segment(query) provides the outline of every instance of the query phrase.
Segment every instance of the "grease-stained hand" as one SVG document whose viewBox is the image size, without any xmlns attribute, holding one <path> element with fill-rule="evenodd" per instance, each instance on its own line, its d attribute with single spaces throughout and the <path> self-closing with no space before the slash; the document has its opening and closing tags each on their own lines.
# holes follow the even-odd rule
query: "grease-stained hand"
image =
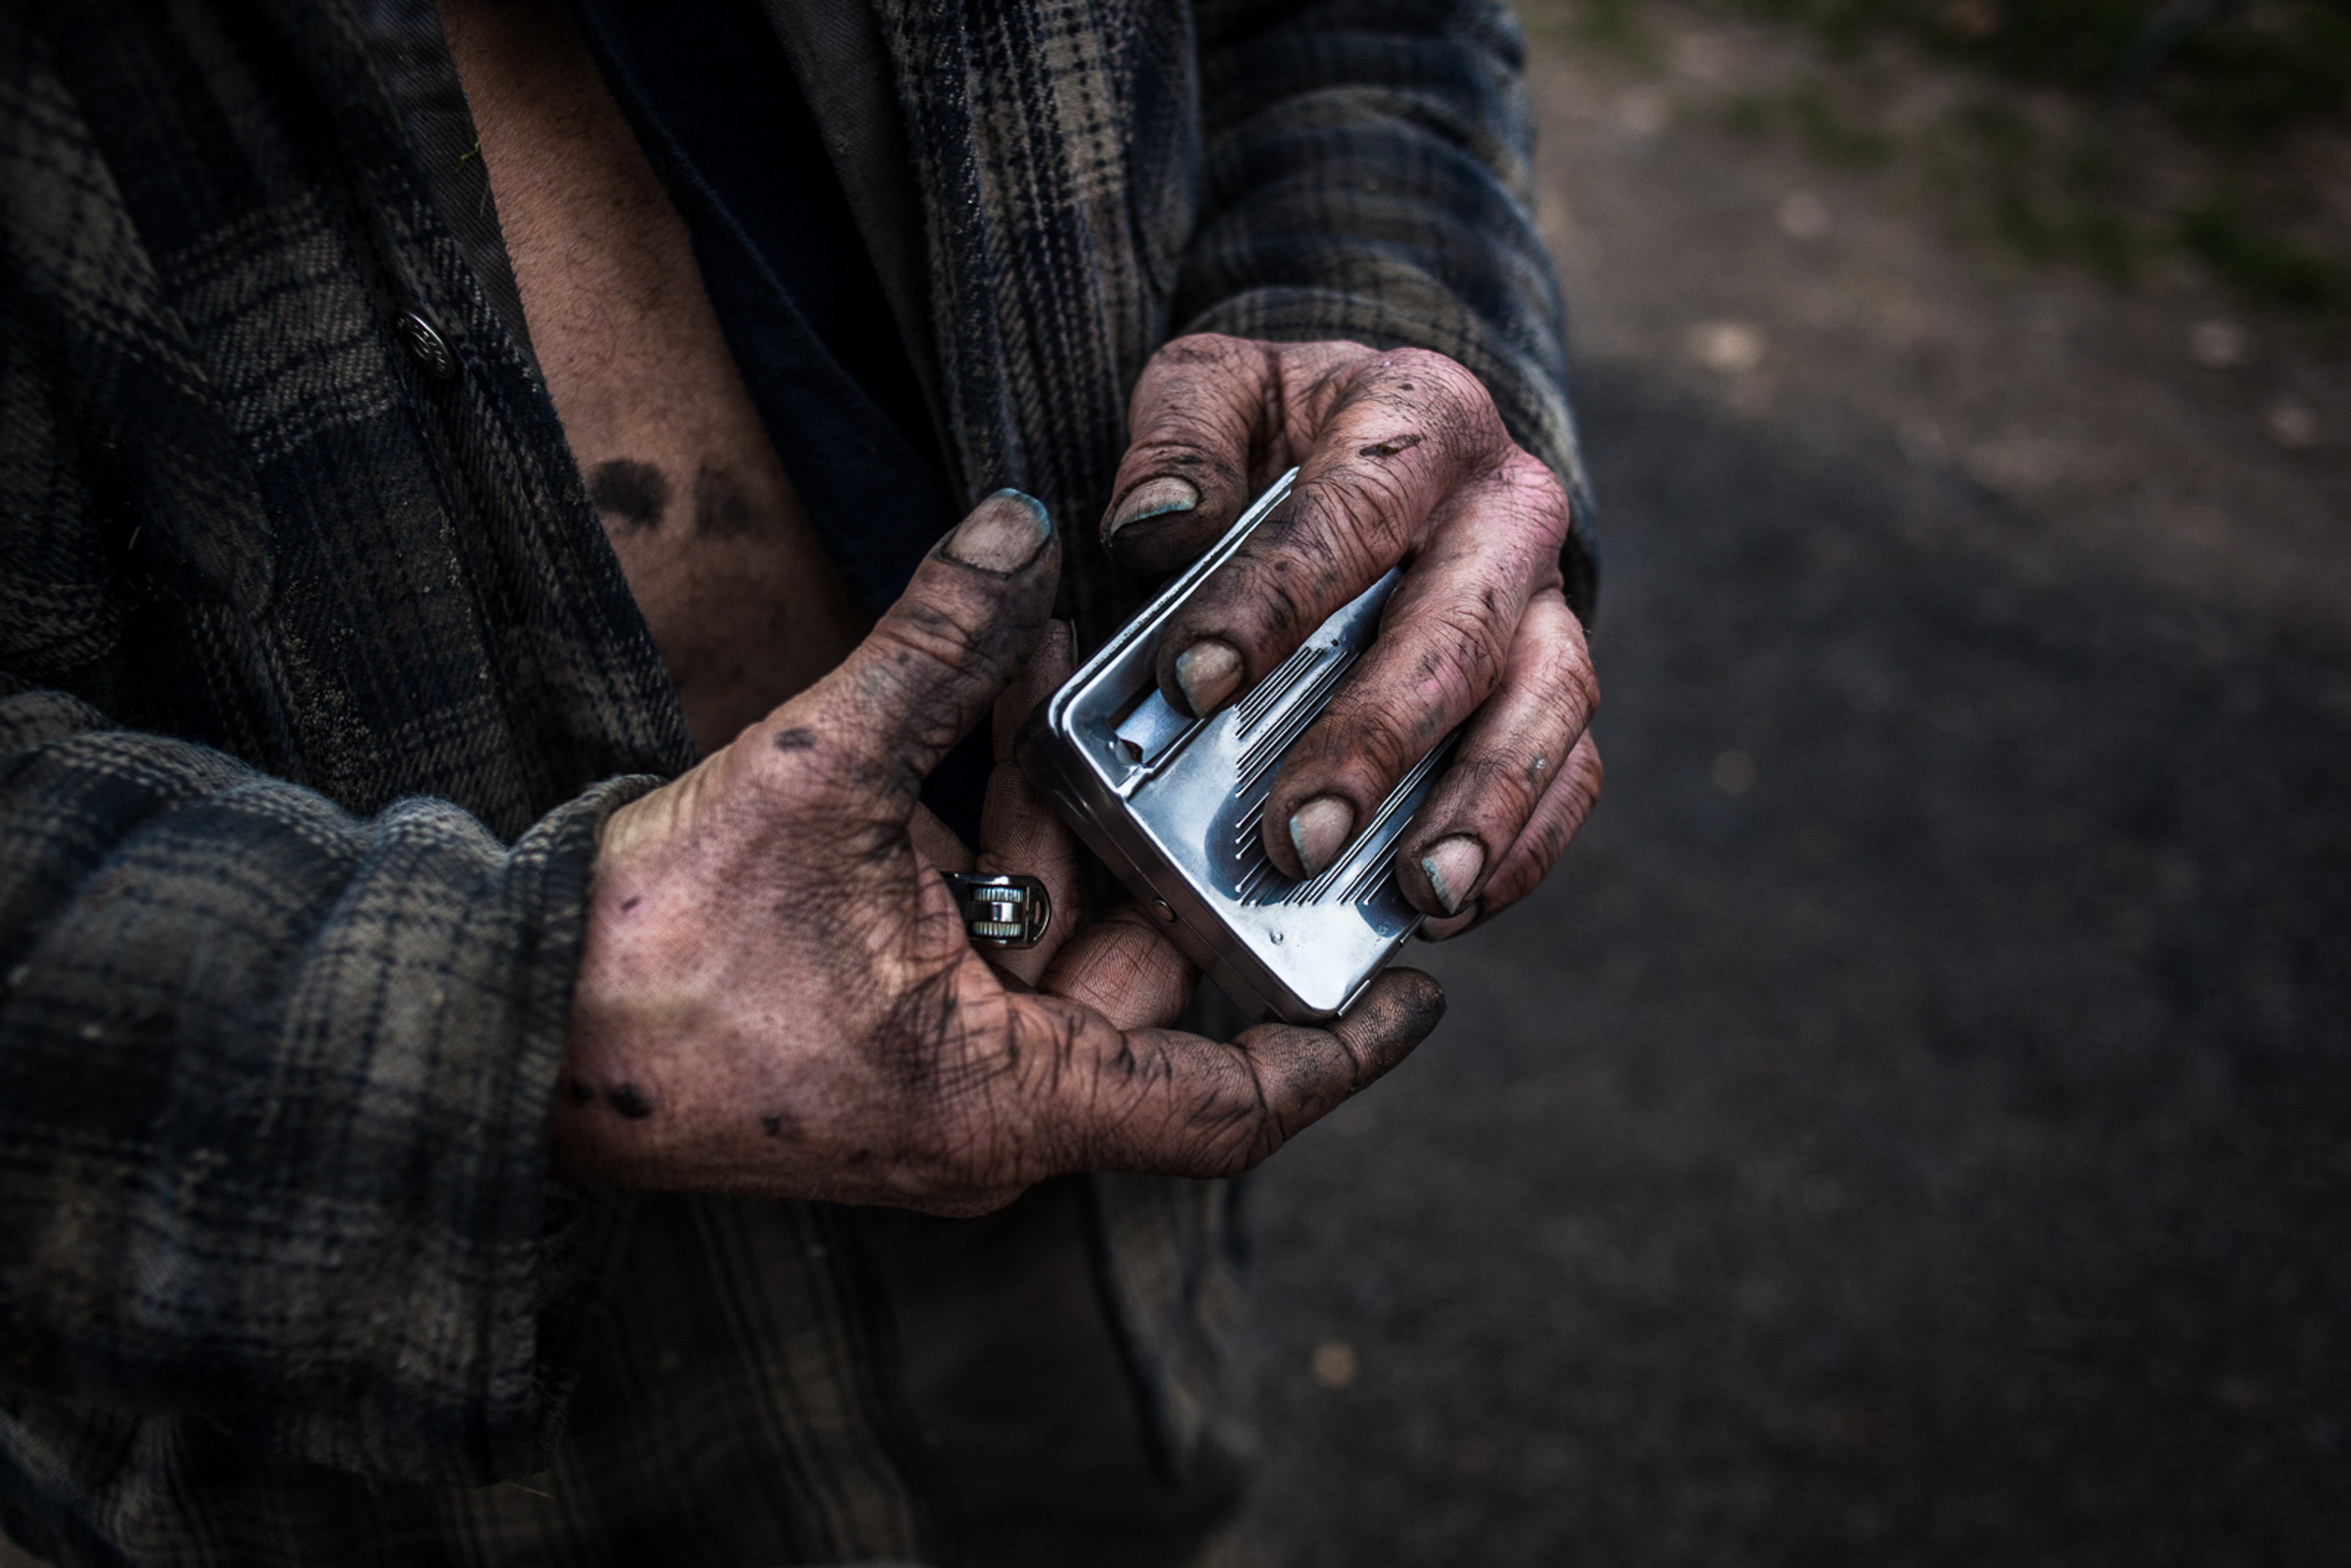
<svg viewBox="0 0 2351 1568">
<path fill-rule="evenodd" d="M 1198 558 L 1276 476 L 1294 466 L 1302 470 L 1291 494 L 1175 617 L 1162 643 L 1158 675 L 1167 701 L 1190 713 L 1209 712 L 1287 658 L 1321 621 L 1398 564 L 1406 567 L 1374 644 L 1284 762 L 1263 813 L 1266 852 L 1287 875 L 1310 875 L 1332 862 L 1402 774 L 1458 723 L 1470 722 L 1452 761 L 1398 843 L 1398 881 L 1437 940 L 1469 928 L 1526 895 L 1548 871 L 1597 801 L 1602 768 L 1588 727 L 1598 692 L 1583 629 L 1564 600 L 1559 555 L 1569 527 L 1569 499 L 1549 468 L 1511 440 L 1486 388 L 1468 369 L 1440 354 L 1340 343 L 1283 344 L 1199 333 L 1167 343 L 1144 369 L 1130 404 L 1131 444 L 1102 529 L 1113 559 L 1137 573 L 1165 574 Z"/>
<path fill-rule="evenodd" d="M 553 1168 L 566 1178 L 672 1190 L 740 1192 L 979 1213 L 1049 1175 L 1091 1168 L 1215 1176 L 1242 1171 L 1399 1060 L 1443 1014 L 1443 997 L 1428 976 L 1394 969 L 1329 1030 L 1263 1025 L 1225 1045 L 1170 1029 L 1198 977 L 1181 956 L 1130 907 L 1080 931 L 1076 846 L 1008 760 L 1018 722 L 1070 669 L 1068 633 L 1047 620 L 1059 563 L 1057 542 L 1041 506 L 1006 491 L 982 504 L 924 563 L 905 595 L 840 667 L 681 777 L 613 813 L 601 838 L 553 1133 Z M 922 777 L 995 705 L 998 763 L 984 810 L 979 871 L 1026 871 L 1047 881 L 1057 914 L 1044 944 L 992 964 L 971 949 L 940 869 L 967 869 L 964 851 L 917 806 Z"/>
</svg>

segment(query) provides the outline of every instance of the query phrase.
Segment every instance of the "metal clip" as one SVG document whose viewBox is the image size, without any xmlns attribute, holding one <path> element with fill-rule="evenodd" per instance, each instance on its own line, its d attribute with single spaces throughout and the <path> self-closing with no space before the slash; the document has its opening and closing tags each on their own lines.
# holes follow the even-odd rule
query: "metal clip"
<svg viewBox="0 0 2351 1568">
<path fill-rule="evenodd" d="M 975 949 L 1025 949 L 1034 947 L 1048 930 L 1053 913 L 1050 894 L 1041 879 L 1026 875 L 988 876 L 945 871 L 944 878 L 956 899 L 970 940 Z"/>
</svg>

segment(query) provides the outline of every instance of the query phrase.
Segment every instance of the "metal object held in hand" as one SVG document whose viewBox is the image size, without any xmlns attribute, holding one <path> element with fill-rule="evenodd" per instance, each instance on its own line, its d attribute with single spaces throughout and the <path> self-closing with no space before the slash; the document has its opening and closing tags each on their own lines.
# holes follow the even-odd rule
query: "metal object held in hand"
<svg viewBox="0 0 2351 1568">
<path fill-rule="evenodd" d="M 1032 715 L 1019 740 L 1018 759 L 1028 777 L 1237 1005 L 1252 1015 L 1302 1023 L 1326 1021 L 1347 1007 L 1424 920 L 1405 901 L 1393 873 L 1396 841 L 1426 797 L 1456 737 L 1447 736 L 1402 777 L 1334 865 L 1302 883 L 1284 876 L 1264 854 L 1260 826 L 1266 796 L 1288 751 L 1319 714 L 1378 630 L 1381 613 L 1402 573 L 1395 568 L 1320 625 L 1289 659 L 1204 720 L 1186 719 L 1159 695 L 1154 677 L 1161 634 L 1169 618 L 1290 492 L 1294 469 L 1257 500 L 1219 542 L 1084 665 Z"/>
<path fill-rule="evenodd" d="M 945 871 L 944 878 L 956 900 L 969 938 L 976 949 L 1026 949 L 1036 946 L 1051 925 L 1052 906 L 1047 886 L 1038 878 L 1027 875 L 991 876 Z"/>
</svg>

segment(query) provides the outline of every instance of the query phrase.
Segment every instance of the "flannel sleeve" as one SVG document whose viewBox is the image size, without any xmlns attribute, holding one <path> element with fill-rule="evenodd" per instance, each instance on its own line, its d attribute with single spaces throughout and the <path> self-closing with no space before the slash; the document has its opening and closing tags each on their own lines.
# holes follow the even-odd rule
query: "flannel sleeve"
<svg viewBox="0 0 2351 1568">
<path fill-rule="evenodd" d="M 197 1413 L 293 1457 L 389 1476 L 474 1483 L 537 1467 L 563 1375 L 547 1352 L 551 1231 L 576 1230 L 595 1200 L 545 1183 L 546 1140 L 596 835 L 604 816 L 652 781 L 614 780 L 557 809 L 508 846 L 448 803 L 408 799 L 366 819 L 208 748 L 119 728 L 81 700 L 0 675 L 0 1383 L 121 1408 Z"/>
<path fill-rule="evenodd" d="M 1174 317 L 1184 329 L 1288 341 L 1341 338 L 1436 350 L 1463 363 L 1486 382 L 1515 439 L 1552 467 L 1569 491 L 1576 524 L 1562 557 L 1569 603 L 1589 621 L 1597 581 L 1590 497 L 1567 401 L 1563 314 L 1554 273 L 1536 227 L 1532 172 L 1533 118 L 1523 83 L 1524 44 L 1507 8 L 1491 0 L 1197 0 L 1206 176 L 1201 217 L 1179 281 Z"/>
</svg>

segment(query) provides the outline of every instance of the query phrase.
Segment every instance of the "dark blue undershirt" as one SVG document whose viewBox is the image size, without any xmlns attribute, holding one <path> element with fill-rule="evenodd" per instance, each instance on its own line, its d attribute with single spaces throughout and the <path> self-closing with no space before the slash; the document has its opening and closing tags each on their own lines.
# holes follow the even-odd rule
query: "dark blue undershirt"
<svg viewBox="0 0 2351 1568">
<path fill-rule="evenodd" d="M 702 279 L 748 391 L 822 542 L 868 612 L 877 615 L 900 595 L 920 560 L 960 514 L 944 475 L 918 379 L 791 64 L 756 0 L 573 0 L 582 31 L 650 162 L 688 227 Z M 935 771 L 923 800 L 968 842 L 975 845 L 990 754 L 985 723 Z"/>
</svg>

